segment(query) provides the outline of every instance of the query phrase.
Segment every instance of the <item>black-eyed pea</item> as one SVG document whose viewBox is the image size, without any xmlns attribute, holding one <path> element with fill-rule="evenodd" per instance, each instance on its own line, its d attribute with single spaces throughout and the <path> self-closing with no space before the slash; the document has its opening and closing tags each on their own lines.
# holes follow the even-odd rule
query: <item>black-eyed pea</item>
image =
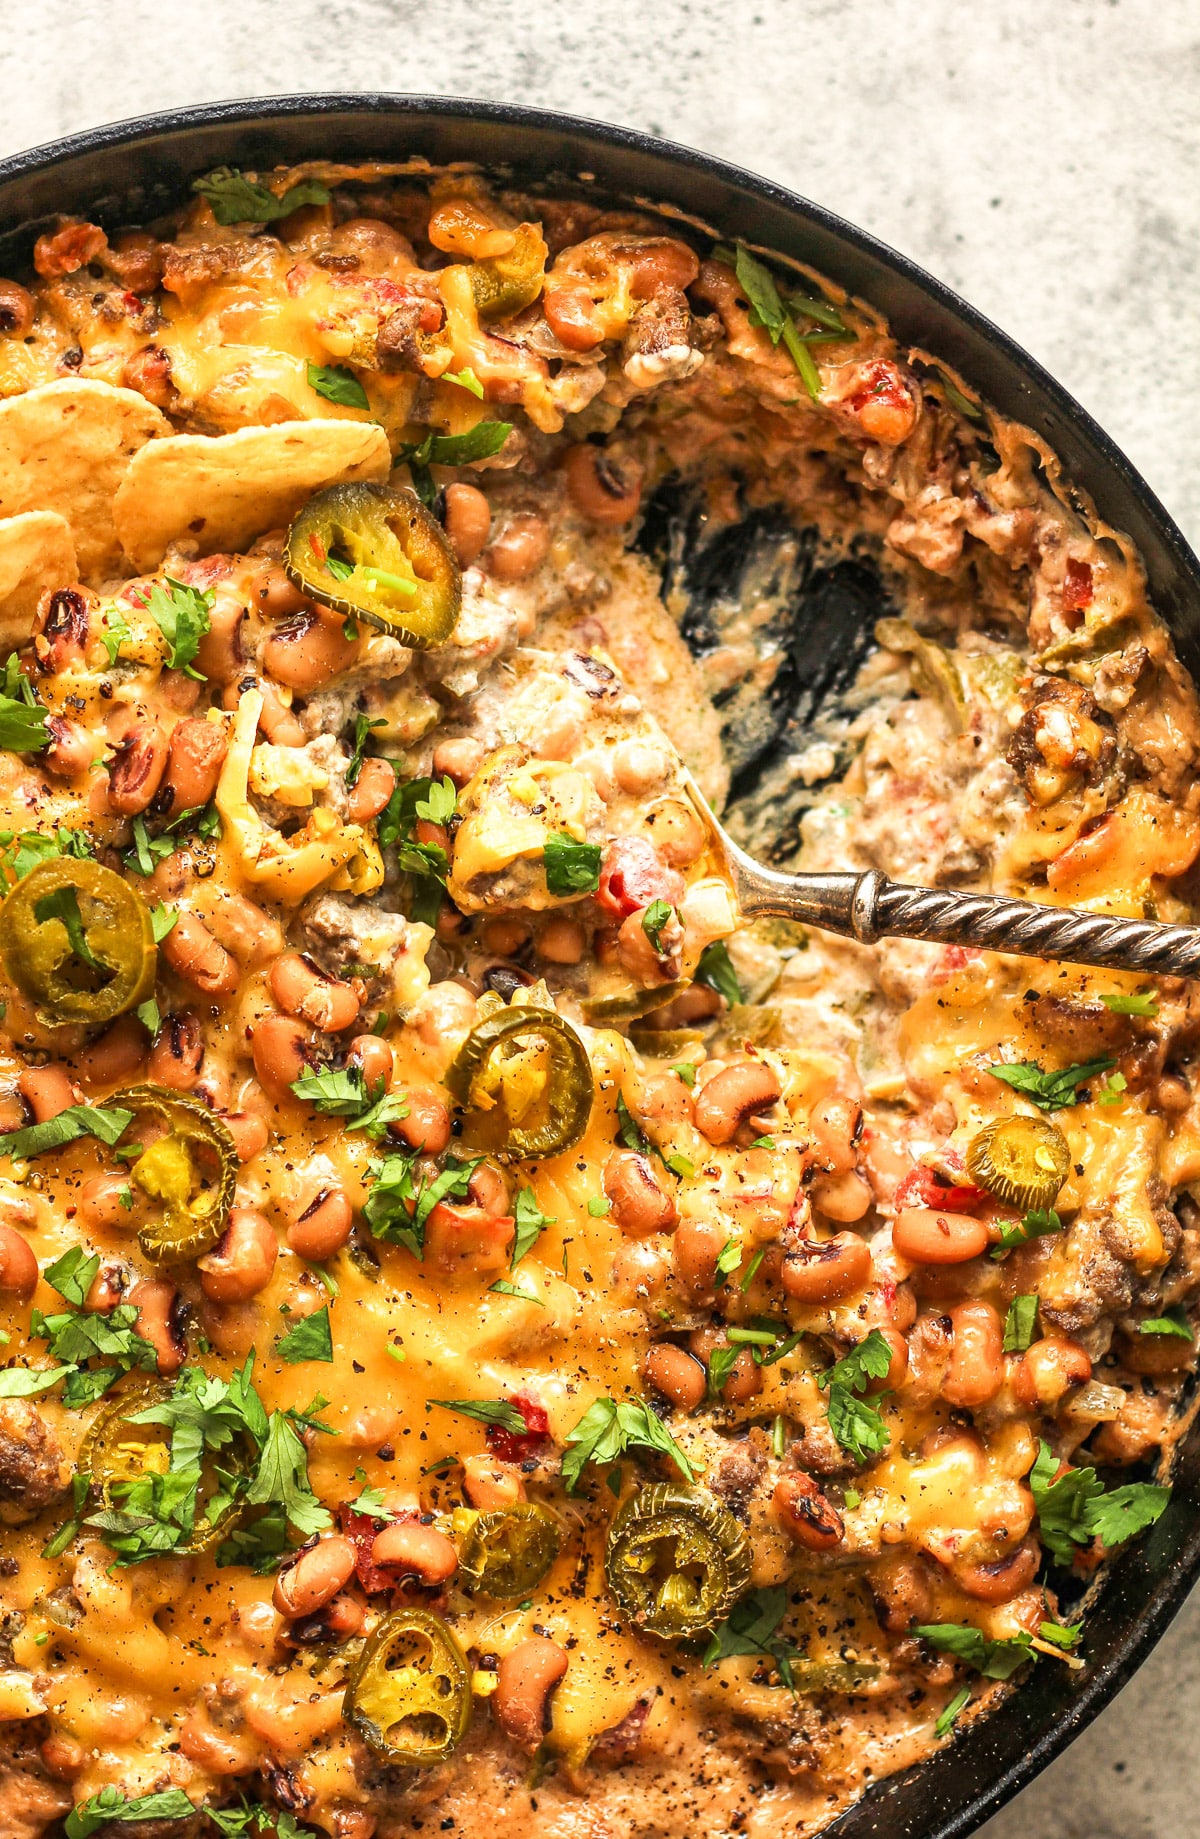
<svg viewBox="0 0 1200 1839">
<path fill-rule="evenodd" d="M 512 1507 L 525 1498 L 525 1487 L 517 1468 L 490 1455 L 477 1453 L 469 1456 L 463 1462 L 463 1489 L 469 1504 L 482 1512 Z"/>
<path fill-rule="evenodd" d="M 154 1348 L 158 1374 L 166 1376 L 178 1371 L 185 1359 L 186 1349 L 179 1320 L 180 1296 L 174 1285 L 164 1280 L 151 1279 L 141 1281 L 129 1292 L 126 1301 L 137 1310 L 135 1331 Z"/>
<path fill-rule="evenodd" d="M 535 513 L 518 513 L 509 517 L 482 557 L 483 566 L 492 577 L 503 582 L 513 582 L 525 579 L 536 571 L 545 559 L 550 546 L 550 531 L 545 519 Z"/>
<path fill-rule="evenodd" d="M 280 1614 L 291 1620 L 313 1614 L 339 1594 L 354 1573 L 357 1560 L 356 1546 L 342 1534 L 330 1534 L 301 1552 L 296 1559 L 277 1574 L 272 1601 Z"/>
<path fill-rule="evenodd" d="M 543 922 L 535 940 L 536 955 L 546 962 L 566 966 L 573 966 L 581 961 L 586 948 L 587 936 L 585 929 L 579 922 L 559 913 L 550 917 Z"/>
<path fill-rule="evenodd" d="M 323 1263 L 344 1246 L 349 1239 L 353 1220 L 353 1211 L 343 1190 L 335 1186 L 323 1186 L 309 1199 L 288 1226 L 287 1235 L 289 1247 L 298 1256 L 313 1263 Z"/>
<path fill-rule="evenodd" d="M 375 1565 L 394 1570 L 401 1576 L 415 1577 L 427 1588 L 437 1588 L 449 1581 L 458 1569 L 458 1555 L 454 1543 L 436 1528 L 416 1520 L 401 1520 L 385 1527 L 375 1536 L 370 1557 Z"/>
<path fill-rule="evenodd" d="M 506 1735 L 523 1750 L 532 1753 L 542 1744 L 549 1721 L 551 1695 L 568 1670 L 569 1657 L 565 1648 L 549 1637 L 534 1635 L 517 1644 L 500 1662 L 496 1689 L 492 1701 L 497 1719 Z"/>
<path fill-rule="evenodd" d="M 703 1364 L 690 1353 L 673 1343 L 664 1341 L 653 1344 L 647 1355 L 643 1370 L 645 1383 L 678 1409 L 688 1412 L 695 1410 L 704 1399 L 707 1388 L 707 1376 Z"/>
<path fill-rule="evenodd" d="M 606 1163 L 603 1176 L 603 1189 L 611 1204 L 614 1223 L 628 1236 L 639 1239 L 670 1230 L 677 1224 L 678 1214 L 673 1196 L 665 1189 L 648 1157 L 630 1149 L 617 1149 L 611 1153 Z"/>
<path fill-rule="evenodd" d="M 694 1110 L 696 1126 L 712 1144 L 721 1145 L 732 1141 L 744 1122 L 753 1116 L 769 1110 L 780 1098 L 780 1086 L 776 1074 L 764 1061 L 746 1060 L 725 1067 L 706 1081 L 695 1097 Z"/>
<path fill-rule="evenodd" d="M 231 1212 L 225 1232 L 211 1251 L 197 1261 L 203 1293 L 213 1302 L 228 1303 L 245 1302 L 266 1288 L 272 1277 L 278 1254 L 278 1241 L 269 1221 L 255 1209 L 235 1207 Z"/>
<path fill-rule="evenodd" d="M 444 495 L 444 528 L 461 568 L 466 568 L 476 561 L 487 545 L 491 526 L 491 510 L 488 500 L 478 488 L 464 483 L 453 483 L 446 488 Z"/>
<path fill-rule="evenodd" d="M 39 1280 L 39 1269 L 36 1256 L 28 1242 L 16 1228 L 0 1222 L 0 1292 L 24 1300 L 33 1295 Z"/>
<path fill-rule="evenodd" d="M 205 1049 L 203 1026 L 198 1016 L 187 1010 L 168 1015 L 163 1021 L 150 1052 L 146 1071 L 151 1082 L 183 1093 L 193 1090 L 199 1078 Z"/>
</svg>

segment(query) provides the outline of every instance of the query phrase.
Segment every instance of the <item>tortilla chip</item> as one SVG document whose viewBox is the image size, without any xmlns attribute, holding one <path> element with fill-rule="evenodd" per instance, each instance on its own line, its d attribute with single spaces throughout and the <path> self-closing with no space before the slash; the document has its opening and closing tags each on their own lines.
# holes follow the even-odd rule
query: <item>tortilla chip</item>
<svg viewBox="0 0 1200 1839">
<path fill-rule="evenodd" d="M 155 436 L 170 433 L 170 422 L 140 394 L 95 380 L 65 378 L 0 401 L 0 518 L 11 518 L 30 511 L 53 511 L 65 519 L 73 534 L 80 580 L 97 581 L 120 571 L 121 548 L 113 522 L 113 501 L 133 455 Z"/>
<path fill-rule="evenodd" d="M 136 457 L 118 493 L 114 509 L 117 530 L 136 571 L 156 568 L 171 541 L 195 539 L 201 555 L 222 551 L 242 552 L 261 534 L 287 524 L 308 498 L 323 487 L 346 481 L 386 479 L 392 463 L 386 434 L 377 424 L 318 418 L 245 428 L 220 436 L 179 435 L 152 444 Z"/>
<path fill-rule="evenodd" d="M 77 557 L 70 527 L 58 513 L 37 511 L 0 520 L 0 648 L 12 649 L 26 642 L 31 636 L 33 619 L 39 599 L 46 589 L 67 585 L 78 580 Z"/>
</svg>

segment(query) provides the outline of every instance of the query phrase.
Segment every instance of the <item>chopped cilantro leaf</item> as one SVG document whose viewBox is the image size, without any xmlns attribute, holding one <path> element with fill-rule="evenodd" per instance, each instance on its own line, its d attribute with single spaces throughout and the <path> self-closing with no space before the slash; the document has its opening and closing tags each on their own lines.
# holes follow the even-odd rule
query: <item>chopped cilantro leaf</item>
<svg viewBox="0 0 1200 1839">
<path fill-rule="evenodd" d="M 267 223 L 283 218 L 302 205 L 329 203 L 329 189 L 317 179 L 304 179 L 280 195 L 247 177 L 235 167 L 222 166 L 193 181 L 191 189 L 207 199 L 217 223 L 226 226 L 244 223 Z"/>
<path fill-rule="evenodd" d="M 362 384 L 348 368 L 337 366 L 320 366 L 308 361 L 307 368 L 307 382 L 317 395 L 340 406 L 346 406 L 362 410 L 369 410 L 369 400 Z"/>
<path fill-rule="evenodd" d="M 986 1070 L 995 1077 L 1021 1093 L 1043 1110 L 1056 1110 L 1080 1102 L 1078 1088 L 1091 1079 L 1109 1071 L 1117 1064 L 1113 1058 L 1105 1057 L 1090 1062 L 1072 1065 L 1059 1071 L 1045 1071 L 1035 1062 L 990 1065 Z"/>
<path fill-rule="evenodd" d="M 740 984 L 726 945 L 720 941 L 711 943 L 702 951 L 694 973 L 695 981 L 713 989 L 731 1005 L 742 1002 L 743 996 Z"/>
<path fill-rule="evenodd" d="M 545 1228 L 555 1223 L 554 1217 L 546 1216 L 541 1210 L 532 1189 L 526 1186 L 518 1191 L 515 1206 L 515 1231 L 510 1266 L 513 1270 L 533 1247 Z"/>
<path fill-rule="evenodd" d="M 1036 1294 L 1022 1294 L 1013 1298 L 1008 1310 L 1004 1329 L 1003 1352 L 1024 1353 L 1031 1344 L 1036 1327 L 1039 1298 Z"/>
<path fill-rule="evenodd" d="M 333 1356 L 329 1306 L 325 1306 L 303 1318 L 277 1342 L 277 1352 L 287 1364 L 294 1364 L 309 1361 L 332 1362 Z"/>
<path fill-rule="evenodd" d="M 603 1397 L 597 1399 L 566 1437 L 566 1450 L 562 1464 L 562 1474 L 569 1494 L 575 1492 L 584 1468 L 589 1462 L 610 1466 L 630 1449 L 642 1449 L 667 1456 L 688 1482 L 694 1481 L 695 1474 L 686 1456 L 648 1404 L 639 1399 L 619 1402 Z"/>
<path fill-rule="evenodd" d="M 515 1436 L 523 1436 L 529 1434 L 529 1424 L 519 1408 L 507 1401 L 498 1400 L 446 1399 L 430 1399 L 430 1404 L 506 1431 Z"/>
<path fill-rule="evenodd" d="M 204 681 L 203 675 L 192 667 L 201 639 L 210 630 L 210 614 L 214 600 L 213 590 L 201 591 L 167 576 L 165 586 L 155 583 L 146 602 L 146 609 L 159 627 L 168 647 L 167 666 L 184 671 L 189 676 Z"/>
<path fill-rule="evenodd" d="M 578 841 L 566 833 L 557 833 L 547 839 L 542 856 L 548 891 L 558 897 L 592 893 L 599 888 L 602 855 L 601 846 Z"/>
<path fill-rule="evenodd" d="M 1151 991 L 1132 993 L 1101 993 L 1100 1001 L 1113 1013 L 1140 1017 L 1153 1018 L 1158 1015 L 1158 1005 L 1156 992 Z"/>
<path fill-rule="evenodd" d="M 0 1136 L 0 1154 L 15 1159 L 25 1159 L 64 1145 L 89 1134 L 110 1146 L 114 1145 L 132 1120 L 132 1113 L 118 1106 L 101 1107 L 83 1104 L 69 1107 L 49 1120 Z"/>
</svg>

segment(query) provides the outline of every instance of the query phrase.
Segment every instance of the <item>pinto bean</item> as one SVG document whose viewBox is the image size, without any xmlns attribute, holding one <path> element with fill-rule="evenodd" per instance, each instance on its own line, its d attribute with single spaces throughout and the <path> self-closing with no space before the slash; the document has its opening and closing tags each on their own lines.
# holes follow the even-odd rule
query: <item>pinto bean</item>
<svg viewBox="0 0 1200 1839">
<path fill-rule="evenodd" d="M 631 913 L 621 924 L 617 938 L 617 954 L 622 967 L 636 984 L 646 986 L 673 981 L 680 972 L 683 931 L 677 916 L 673 912 L 658 931 L 659 951 L 655 947 L 645 929 L 644 921 L 649 907 Z"/>
<path fill-rule="evenodd" d="M 341 1249 L 349 1239 L 353 1220 L 353 1212 L 345 1193 L 338 1187 L 322 1187 L 288 1226 L 287 1236 L 289 1247 L 298 1256 L 311 1262 L 323 1263 Z"/>
<path fill-rule="evenodd" d="M 616 838 L 606 845 L 596 899 L 597 905 L 618 923 L 659 898 L 676 908 L 685 890 L 684 878 L 677 870 L 668 866 L 648 837 L 633 834 Z"/>
<path fill-rule="evenodd" d="M 178 1321 L 179 1292 L 168 1280 L 142 1280 L 129 1291 L 126 1301 L 138 1311 L 134 1326 L 138 1334 L 155 1348 L 157 1370 L 160 1375 L 171 1375 L 182 1366 L 187 1351 Z"/>
<path fill-rule="evenodd" d="M 412 1148 L 421 1149 L 431 1155 L 438 1155 L 449 1145 L 451 1130 L 451 1118 L 446 1105 L 432 1090 L 420 1087 L 411 1087 L 406 1090 L 408 1115 L 389 1126 L 391 1133 Z M 507 1193 L 504 1194 L 501 1211 L 507 1210 Z"/>
<path fill-rule="evenodd" d="M 898 1213 L 892 1231 L 893 1246 L 900 1257 L 913 1264 L 949 1265 L 960 1263 L 979 1256 L 988 1248 L 988 1231 L 985 1224 L 971 1215 L 928 1208 L 905 1208 Z"/>
<path fill-rule="evenodd" d="M 39 1280 L 39 1269 L 36 1256 L 28 1242 L 18 1230 L 8 1224 L 0 1224 L 0 1292 L 26 1299 L 34 1293 Z"/>
<path fill-rule="evenodd" d="M 668 1138 L 681 1126 L 692 1126 L 694 1122 L 692 1093 L 674 1072 L 652 1075 L 646 1080 L 632 1108 L 640 1123 L 655 1142 Z"/>
<path fill-rule="evenodd" d="M 697 813 L 689 806 L 676 799 L 670 799 L 656 806 L 646 819 L 646 828 L 660 857 L 671 869 L 680 870 L 691 866 L 700 859 L 708 845 L 708 835 Z"/>
<path fill-rule="evenodd" d="M 1050 1335 L 1036 1342 L 1015 1362 L 1012 1373 L 1013 1394 L 1026 1409 L 1053 1411 L 1070 1388 L 1091 1380 L 1093 1362 L 1084 1347 L 1078 1342 L 1066 1336 Z"/>
<path fill-rule="evenodd" d="M 643 1369 L 645 1383 L 678 1408 L 688 1413 L 695 1410 L 704 1399 L 707 1388 L 707 1378 L 703 1364 L 684 1349 L 671 1342 L 657 1342 L 649 1349 Z"/>
<path fill-rule="evenodd" d="M 747 1060 L 730 1065 L 707 1080 L 696 1096 L 694 1106 L 696 1126 L 711 1143 L 719 1145 L 731 1142 L 744 1122 L 751 1117 L 771 1108 L 780 1098 L 780 1085 L 774 1070 L 762 1061 Z"/>
<path fill-rule="evenodd" d="M 852 1233 L 841 1232 L 827 1240 L 801 1239 L 784 1257 L 780 1271 L 780 1279 L 785 1292 L 795 1300 L 816 1306 L 838 1301 L 862 1289 L 869 1280 L 871 1272 L 871 1252 L 866 1242 Z"/>
<path fill-rule="evenodd" d="M 458 1570 L 458 1556 L 455 1546 L 443 1533 L 418 1521 L 405 1520 L 389 1524 L 377 1534 L 371 1549 L 371 1560 L 376 1565 L 393 1569 L 403 1575 L 416 1577 L 426 1587 L 436 1588 L 447 1582 Z"/>
<path fill-rule="evenodd" d="M 714 1285 L 718 1257 L 729 1235 L 713 1221 L 691 1219 L 682 1221 L 673 1236 L 672 1255 L 675 1272 L 681 1283 L 697 1298 L 711 1293 Z"/>
<path fill-rule="evenodd" d="M 356 1571 L 357 1549 L 350 1539 L 340 1534 L 331 1534 L 321 1538 L 278 1573 L 273 1594 L 274 1605 L 280 1614 L 291 1620 L 314 1614 L 338 1595 Z"/>
<path fill-rule="evenodd" d="M 38 670 L 43 674 L 59 674 L 84 663 L 90 628 L 91 597 L 85 588 L 69 587 L 47 591 L 39 600 L 34 622 L 35 643 L 34 647 Z"/>
<path fill-rule="evenodd" d="M 909 1361 L 908 1345 L 903 1334 L 894 1328 L 880 1328 L 876 1330 L 887 1343 L 891 1356 L 888 1372 L 881 1378 L 870 1380 L 867 1387 L 868 1394 L 897 1391 L 905 1382 Z"/>
<path fill-rule="evenodd" d="M 525 1498 L 525 1489 L 518 1470 L 510 1464 L 486 1454 L 475 1454 L 467 1457 L 463 1463 L 463 1489 L 469 1504 L 482 1512 L 512 1507 Z"/>
<path fill-rule="evenodd" d="M 251 1052 L 257 1076 L 268 1093 L 278 1097 L 287 1093 L 291 1085 L 304 1074 L 312 1055 L 312 1031 L 304 1024 L 287 1016 L 272 1014 L 260 1019 L 251 1030 Z"/>
<path fill-rule="evenodd" d="M 747 1402 L 761 1391 L 763 1382 L 760 1368 L 755 1362 L 749 1348 L 741 1348 L 720 1387 L 720 1397 L 725 1404 L 734 1406 Z M 727 1344 L 718 1339 L 716 1346 Z"/>
<path fill-rule="evenodd" d="M 533 513 L 518 513 L 510 517 L 483 557 L 483 563 L 488 573 L 500 581 L 511 582 L 522 580 L 533 574 L 546 558 L 550 543 L 550 531 L 545 519 Z"/>
<path fill-rule="evenodd" d="M 989 1402 L 999 1392 L 1005 1374 L 1002 1351 L 1003 1323 L 997 1311 L 987 1302 L 969 1301 L 955 1306 L 949 1311 L 953 1329 L 953 1343 L 949 1363 L 942 1387 L 943 1396 L 953 1406 L 972 1409 Z"/>
<path fill-rule="evenodd" d="M 773 1503 L 776 1514 L 785 1529 L 797 1543 L 811 1551 L 830 1551 L 843 1542 L 845 1534 L 844 1520 L 812 1476 L 802 1471 L 793 1471 L 779 1478 L 773 1494 Z"/>
<path fill-rule="evenodd" d="M 385 808 L 395 788 L 395 769 L 389 762 L 378 758 L 369 758 L 363 762 L 359 775 L 350 791 L 347 806 L 347 815 L 352 823 L 364 824 L 376 818 Z"/>
<path fill-rule="evenodd" d="M 105 1265 L 100 1268 L 88 1289 L 84 1301 L 85 1310 L 108 1315 L 123 1302 L 128 1282 L 128 1274 L 125 1268 L 119 1265 Z"/>
<path fill-rule="evenodd" d="M 18 283 L 6 279 L 0 281 L 0 336 L 23 338 L 31 331 L 36 317 L 36 303 L 32 294 Z"/>
<path fill-rule="evenodd" d="M 214 794 L 228 747 L 228 741 L 223 724 L 202 718 L 191 718 L 180 722 L 172 732 L 163 789 L 171 797 L 164 814 L 169 818 L 175 818 L 185 811 L 197 809 L 207 804 Z"/>
<path fill-rule="evenodd" d="M 474 563 L 487 545 L 491 524 L 491 508 L 486 496 L 476 487 L 463 483 L 453 483 L 446 488 L 444 496 L 445 509 L 443 522 L 447 535 L 461 568 L 466 568 Z"/>
<path fill-rule="evenodd" d="M 134 816 L 143 813 L 155 798 L 164 775 L 168 756 L 168 744 L 160 725 L 151 718 L 134 721 L 115 745 L 107 785 L 107 804 L 113 813 L 124 816 Z"/>
<path fill-rule="evenodd" d="M 222 1303 L 243 1302 L 260 1293 L 271 1280 L 278 1254 L 278 1243 L 274 1232 L 264 1215 L 253 1209 L 235 1207 L 231 1212 L 227 1228 L 215 1247 L 197 1262 L 204 1294 L 211 1300 Z"/>
<path fill-rule="evenodd" d="M 143 1024 L 132 1014 L 120 1017 L 79 1055 L 76 1062 L 80 1076 L 90 1085 L 107 1084 L 126 1079 L 142 1065 L 147 1056 L 148 1034 Z"/>
<path fill-rule="evenodd" d="M 164 1019 L 152 1046 L 148 1064 L 148 1077 L 153 1082 L 181 1092 L 191 1091 L 198 1081 L 205 1048 L 203 1025 L 194 1012 L 183 1011 L 170 1014 Z"/>
<path fill-rule="evenodd" d="M 120 233 L 110 247 L 106 257 L 106 264 L 125 289 L 140 296 L 150 295 L 161 283 L 164 255 L 163 246 L 149 232 L 132 230 Z"/>
<path fill-rule="evenodd" d="M 569 1663 L 567 1651 L 558 1643 L 547 1637 L 534 1635 L 521 1642 L 501 1660 L 493 1702 L 498 1721 L 507 1736 L 525 1751 L 533 1752 L 540 1746 L 548 1726 L 549 1703 L 552 1692 L 566 1674 Z"/>
<path fill-rule="evenodd" d="M 262 667 L 271 677 L 302 695 L 310 695 L 349 668 L 359 655 L 362 641 L 346 639 L 341 618 L 329 618 L 310 612 L 276 630 L 265 642 L 262 652 Z"/>
<path fill-rule="evenodd" d="M 648 1157 L 627 1149 L 617 1149 L 609 1156 L 603 1174 L 603 1189 L 611 1203 L 614 1221 L 622 1232 L 633 1238 L 644 1238 L 661 1231 L 668 1231 L 677 1223 L 678 1213 L 673 1196 L 664 1189 Z"/>
<path fill-rule="evenodd" d="M 296 952 L 287 952 L 271 968 L 269 983 L 273 995 L 284 1013 L 307 1020 L 323 1032 L 338 1033 L 351 1026 L 359 1017 L 360 1001 L 351 984 L 335 979 L 324 972 L 308 957 Z"/>
<path fill-rule="evenodd" d="M 569 497 L 581 515 L 593 522 L 613 526 L 628 523 L 637 513 L 641 500 L 641 473 L 639 468 L 614 456 L 605 448 L 587 442 L 569 448 L 562 464 Z"/>
<path fill-rule="evenodd" d="M 240 972 L 237 962 L 216 939 L 202 920 L 195 913 L 180 909 L 175 924 L 162 942 L 161 949 L 168 962 L 180 977 L 207 995 L 217 996 L 230 994 L 238 988 Z"/>
</svg>

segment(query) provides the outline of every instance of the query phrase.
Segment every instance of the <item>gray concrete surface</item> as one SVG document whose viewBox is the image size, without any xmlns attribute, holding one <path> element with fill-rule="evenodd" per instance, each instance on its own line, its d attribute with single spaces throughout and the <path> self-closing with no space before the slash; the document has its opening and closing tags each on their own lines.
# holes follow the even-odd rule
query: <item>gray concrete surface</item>
<svg viewBox="0 0 1200 1839">
<path fill-rule="evenodd" d="M 1012 333 L 1072 390 L 1121 444 L 1197 544 L 1200 540 L 1200 476 L 1192 465 L 1193 425 L 1200 403 L 1200 147 L 1196 129 L 1200 58 L 1200 0 L 818 0 L 609 0 L 593 6 L 550 0 L 192 0 L 4 0 L 0 38 L 0 155 L 106 120 L 230 95 L 375 88 L 491 97 L 570 109 L 694 144 L 786 182 L 915 257 Z M 1113 1708 L 1049 1771 L 986 1828 L 986 1839 L 1189 1839 L 1200 1831 L 1200 1648 L 1200 1599 L 1195 1600 Z"/>
</svg>

